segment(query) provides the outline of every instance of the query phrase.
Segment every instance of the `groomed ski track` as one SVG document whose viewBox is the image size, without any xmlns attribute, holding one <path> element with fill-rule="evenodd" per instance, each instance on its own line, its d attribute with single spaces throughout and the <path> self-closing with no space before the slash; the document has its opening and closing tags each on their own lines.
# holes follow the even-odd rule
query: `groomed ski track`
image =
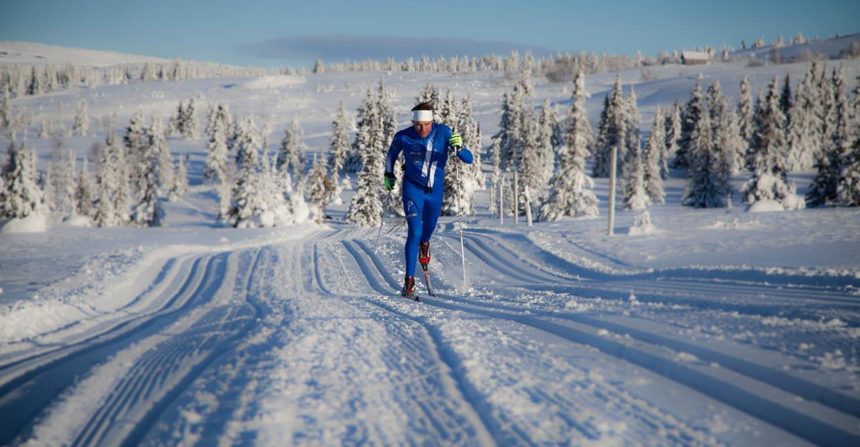
<svg viewBox="0 0 860 447">
<path fill-rule="evenodd" d="M 419 284 L 420 304 L 398 297 L 402 279 L 402 234 L 389 227 L 375 248 L 376 231 L 337 226 L 307 237 L 270 244 L 165 258 L 147 272 L 153 278 L 116 310 L 6 346 L 0 353 L 0 444 L 67 445 L 259 444 L 528 445 L 540 444 L 697 445 L 778 444 L 860 445 L 860 398 L 845 375 L 826 374 L 778 340 L 785 332 L 770 337 L 765 329 L 781 325 L 795 337 L 823 329 L 820 323 L 837 319 L 843 323 L 819 340 L 849 350 L 857 330 L 858 298 L 846 292 L 847 281 L 836 277 L 767 275 L 752 271 L 678 269 L 643 271 L 572 245 L 566 248 L 608 268 L 598 270 L 564 260 L 520 235 L 473 228 L 464 235 L 469 288 L 461 290 L 459 235 L 446 226 L 433 241 L 433 283 L 437 297 L 427 297 Z"/>
</svg>

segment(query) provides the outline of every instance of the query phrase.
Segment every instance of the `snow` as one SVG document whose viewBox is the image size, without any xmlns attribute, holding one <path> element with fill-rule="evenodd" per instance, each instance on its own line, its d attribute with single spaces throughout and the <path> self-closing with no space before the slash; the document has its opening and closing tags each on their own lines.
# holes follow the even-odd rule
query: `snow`
<svg viewBox="0 0 860 447">
<path fill-rule="evenodd" d="M 215 186 L 202 181 L 206 140 L 167 138 L 173 156 L 190 154 L 188 194 L 165 205 L 164 228 L 96 228 L 73 218 L 33 233 L 8 233 L 6 221 L 0 239 L 0 444 L 297 445 L 366 444 L 526 445 L 857 445 L 860 434 L 860 209 L 827 207 L 784 212 L 784 205 L 696 209 L 680 205 L 687 178 L 674 170 L 665 181 L 666 204 L 651 204 L 646 211 L 616 210 L 615 236 L 606 236 L 608 179 L 594 179 L 599 217 L 569 218 L 527 225 L 488 214 L 489 191 L 477 191 L 476 215 L 463 219 L 467 290 L 463 291 L 458 219 L 443 216 L 432 240 L 432 280 L 438 295 L 415 303 L 400 298 L 405 230 L 402 219 L 387 216 L 382 227 L 360 228 L 344 222 L 357 178 L 345 178 L 342 204 L 329 205 L 327 225 L 310 224 L 306 207 L 296 225 L 241 229 L 225 228 L 217 222 L 219 207 Z M 167 119 L 179 101 L 194 97 L 199 111 L 222 102 L 239 118 L 252 115 L 273 143 L 294 119 L 301 127 L 308 156 L 326 149 L 339 101 L 353 118 L 366 90 L 384 78 L 395 111 L 406 111 L 427 82 L 470 98 L 485 139 L 497 131 L 501 94 L 511 86 L 502 74 L 384 73 L 379 72 L 145 83 L 68 89 L 42 96 L 13 99 L 13 106 L 33 119 L 26 134 L 44 169 L 54 142 L 36 136 L 38 120 L 51 119 L 69 129 L 78 102 L 87 100 L 91 136 L 65 137 L 63 144 L 82 158 L 94 142 L 104 140 L 106 118 L 116 113 L 119 128 L 139 109 Z M 625 85 L 634 84 L 640 101 L 641 130 L 648 130 L 656 106 L 687 98 L 699 70 L 734 96 L 739 79 L 748 74 L 754 92 L 785 72 L 800 80 L 805 64 L 751 66 L 733 63 L 692 67 L 654 66 L 652 80 L 642 80 L 638 69 L 619 73 Z M 602 73 L 586 77 L 587 110 L 594 124 L 616 74 Z M 535 100 L 569 107 L 570 86 L 535 79 Z M 860 60 L 843 60 L 847 78 L 856 84 Z M 790 173 L 802 196 L 813 172 Z M 739 191 L 749 175 L 732 176 L 733 203 L 741 204 Z M 258 217 L 260 226 L 274 223 L 279 217 L 273 210 Z M 399 126 L 408 125 L 408 113 L 398 113 Z"/>
<path fill-rule="evenodd" d="M 276 89 L 304 83 L 305 79 L 299 76 L 283 75 L 271 76 L 263 76 L 255 78 L 235 84 L 235 88 L 243 90 L 265 90 Z"/>
<path fill-rule="evenodd" d="M 0 227 L 0 233 L 5 234 L 36 233 L 41 233 L 47 231 L 50 227 L 47 213 L 34 212 L 26 217 L 22 218 L 11 219 Z"/>
<path fill-rule="evenodd" d="M 774 200 L 767 199 L 765 200 L 760 200 L 756 202 L 749 206 L 748 211 L 754 213 L 767 212 L 771 212 L 786 211 L 782 204 Z"/>
</svg>

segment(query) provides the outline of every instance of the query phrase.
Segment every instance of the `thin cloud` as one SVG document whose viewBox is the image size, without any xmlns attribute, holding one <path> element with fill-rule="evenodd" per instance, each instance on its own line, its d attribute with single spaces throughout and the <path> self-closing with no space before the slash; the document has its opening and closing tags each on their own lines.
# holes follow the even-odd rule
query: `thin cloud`
<svg viewBox="0 0 860 447">
<path fill-rule="evenodd" d="M 538 56 L 553 54 L 553 50 L 538 46 L 525 45 L 509 42 L 489 41 L 461 38 L 430 38 L 391 36 L 323 35 L 280 38 L 258 42 L 238 45 L 237 50 L 247 55 L 270 59 L 320 59 L 327 62 L 333 62 L 349 60 L 382 59 L 391 57 L 399 61 L 410 57 L 419 58 L 425 55 L 432 58 L 458 56 L 480 56 L 490 54 L 507 54 L 515 50 L 522 52 L 527 50 Z"/>
</svg>

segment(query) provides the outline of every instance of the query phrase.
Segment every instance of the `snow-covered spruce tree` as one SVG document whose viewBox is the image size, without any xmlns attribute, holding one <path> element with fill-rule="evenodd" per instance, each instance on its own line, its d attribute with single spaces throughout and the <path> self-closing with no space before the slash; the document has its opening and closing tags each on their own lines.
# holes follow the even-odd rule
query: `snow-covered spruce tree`
<svg viewBox="0 0 860 447">
<path fill-rule="evenodd" d="M 642 151 L 637 148 L 630 151 L 626 156 L 626 160 L 623 166 L 624 205 L 624 208 L 630 210 L 641 210 L 646 208 L 650 203 L 650 198 L 646 191 L 644 175 L 645 169 Z"/>
<path fill-rule="evenodd" d="M 737 115 L 741 138 L 745 141 L 744 159 L 749 152 L 755 133 L 755 129 L 754 116 L 755 110 L 750 83 L 745 75 L 740 84 L 740 88 L 738 98 Z"/>
<path fill-rule="evenodd" d="M 181 115 L 180 130 L 182 136 L 187 139 L 196 139 L 199 137 L 198 122 L 195 106 L 194 98 L 193 97 L 189 99 L 184 111 Z"/>
<path fill-rule="evenodd" d="M 441 94 L 439 88 L 434 85 L 427 83 L 421 93 L 416 97 L 416 104 L 418 103 L 429 102 L 435 106 L 439 105 L 440 103 Z M 442 121 L 439 115 L 438 111 L 434 111 L 434 122 L 441 123 Z"/>
<path fill-rule="evenodd" d="M 701 83 L 701 76 L 698 76 L 694 88 L 682 114 L 681 129 L 681 134 L 679 140 L 679 146 L 674 158 L 669 165 L 673 168 L 680 169 L 687 169 L 689 165 L 687 154 L 690 149 L 693 129 L 699 121 L 700 116 L 704 113 L 709 113 L 705 97 L 702 90 Z"/>
<path fill-rule="evenodd" d="M 148 142 L 159 163 L 158 172 L 158 177 L 159 195 L 163 197 L 167 196 L 173 187 L 174 181 L 174 163 L 168 146 L 166 140 L 161 122 L 153 116 L 150 119 L 150 125 L 147 131 Z"/>
<path fill-rule="evenodd" d="M 825 91 L 828 99 L 826 109 L 828 113 L 824 121 L 824 139 L 822 152 L 815 164 L 817 172 L 807 196 L 807 205 L 812 206 L 819 206 L 838 203 L 838 189 L 844 166 L 850 165 L 851 148 L 850 135 L 854 132 L 850 131 L 851 119 L 843 73 L 841 68 L 833 70 L 829 86 Z"/>
<path fill-rule="evenodd" d="M 73 131 L 75 135 L 86 136 L 89 129 L 89 119 L 87 109 L 87 105 L 86 101 L 82 100 L 78 104 L 76 113 L 73 124 Z"/>
<path fill-rule="evenodd" d="M 506 93 L 503 98 L 502 115 L 500 119 L 500 131 L 492 138 L 499 139 L 501 152 L 500 165 L 502 170 L 506 171 L 518 169 L 521 162 L 523 145 L 521 138 L 526 121 L 526 112 L 531 109 L 532 98 L 531 93 L 533 89 L 529 71 L 523 71 L 510 92 Z"/>
<path fill-rule="evenodd" d="M 468 176 L 467 177 L 473 184 L 473 191 L 484 189 L 484 176 L 482 170 L 482 135 L 479 122 L 472 117 L 472 106 L 469 96 L 462 99 L 455 128 L 462 136 L 465 147 L 470 148 L 473 155 L 473 164 L 466 166 Z M 472 212 L 469 214 L 474 214 L 474 197 L 472 197 Z"/>
<path fill-rule="evenodd" d="M 128 209 L 116 209 L 117 202 L 129 202 L 128 198 L 124 200 L 117 197 L 121 190 L 120 182 L 127 182 L 124 173 L 124 166 L 122 154 L 115 135 L 111 131 L 106 138 L 105 144 L 97 146 L 96 159 L 96 179 L 95 183 L 96 193 L 96 212 L 93 218 L 95 224 L 101 227 L 108 227 L 123 224 L 127 218 Z"/>
<path fill-rule="evenodd" d="M 334 187 L 329 177 L 327 170 L 327 163 L 320 158 L 315 158 L 312 167 L 307 177 L 307 183 L 305 193 L 306 198 L 317 208 L 316 216 L 319 224 L 325 219 L 325 205 Z"/>
<path fill-rule="evenodd" d="M 226 142 L 228 128 L 224 121 L 218 118 L 216 109 L 210 115 L 209 125 L 207 125 L 207 134 L 209 138 L 207 145 L 208 152 L 203 173 L 204 178 L 212 181 L 217 184 L 224 183 L 229 181 L 228 160 L 228 150 Z"/>
<path fill-rule="evenodd" d="M 342 204 L 342 196 L 341 174 L 344 169 L 345 160 L 350 148 L 349 141 L 349 125 L 346 111 L 341 101 L 336 115 L 332 125 L 332 135 L 329 147 L 329 151 L 328 168 L 330 175 L 329 181 L 334 188 L 331 193 L 329 202 L 333 204 Z"/>
<path fill-rule="evenodd" d="M 305 161 L 303 156 L 304 146 L 301 140 L 301 131 L 297 121 L 293 120 L 288 129 L 284 130 L 285 134 L 278 152 L 276 162 L 276 167 L 279 172 L 288 171 L 294 181 L 300 182 L 304 176 L 304 171 Z"/>
<path fill-rule="evenodd" d="M 628 135 L 627 126 L 628 121 L 625 115 L 625 100 L 620 82 L 620 77 L 617 76 L 613 90 L 604 102 L 604 108 L 593 153 L 595 160 L 592 171 L 592 177 L 608 177 L 610 173 L 610 166 L 611 154 L 613 147 L 617 147 L 618 164 L 623 162 L 628 143 L 626 139 Z"/>
<path fill-rule="evenodd" d="M 136 202 L 133 207 L 132 214 L 132 219 L 137 225 L 154 227 L 162 224 L 164 213 L 160 197 L 160 187 L 165 184 L 162 180 L 164 176 L 162 169 L 166 167 L 172 169 L 172 165 L 164 165 L 162 153 L 167 149 L 160 121 L 152 117 L 150 126 L 147 131 L 147 141 L 144 146 L 140 160 L 138 184 L 137 189 L 138 193 Z"/>
<path fill-rule="evenodd" d="M 841 206 L 855 207 L 860 206 L 860 132 L 854 138 L 850 155 L 843 166 L 837 187 L 837 201 Z"/>
<path fill-rule="evenodd" d="M 376 92 L 369 90 L 366 95 L 365 101 L 358 110 L 357 119 L 357 132 L 353 147 L 356 152 L 360 155 L 362 168 L 358 176 L 358 185 L 345 219 L 360 226 L 376 226 L 380 223 L 383 209 L 381 180 L 384 172 L 384 158 L 390 142 L 396 130 L 396 121 L 388 103 L 387 93 L 381 80 L 379 88 Z M 402 214 L 402 205 L 399 209 Z"/>
<path fill-rule="evenodd" d="M 43 202 L 42 191 L 37 181 L 36 157 L 34 151 L 21 146 L 10 148 L 10 170 L 5 180 L 5 190 L 2 209 L 5 217 L 10 218 L 26 218 L 42 206 Z"/>
<path fill-rule="evenodd" d="M 83 161 L 81 169 L 77 177 L 75 197 L 77 215 L 91 219 L 95 216 L 95 209 L 94 205 L 95 199 L 96 189 L 90 174 L 88 165 L 89 161 L 86 156 Z"/>
<path fill-rule="evenodd" d="M 746 143 L 741 136 L 736 110 L 730 106 L 727 99 L 723 98 L 723 113 L 717 118 L 719 121 L 715 128 L 714 142 L 716 147 L 721 151 L 727 165 L 728 175 L 740 173 L 744 165 L 744 157 L 746 150 Z"/>
<path fill-rule="evenodd" d="M 254 122 L 253 117 L 249 116 L 240 122 L 235 127 L 235 133 L 233 139 L 233 147 L 236 151 L 236 165 L 238 171 L 242 171 L 246 165 L 257 167 L 259 159 L 258 150 L 260 143 L 258 130 Z"/>
<path fill-rule="evenodd" d="M 550 183 L 551 186 L 547 198 L 542 205 L 540 211 L 540 220 L 553 221 L 565 216 L 577 217 L 586 216 L 594 216 L 598 214 L 597 199 L 593 191 L 594 181 L 585 173 L 585 160 L 589 154 L 588 146 L 591 139 L 591 130 L 586 110 L 585 73 L 580 69 L 573 80 L 574 86 L 571 101 L 571 110 L 570 129 L 565 132 L 566 140 L 564 145 L 559 147 L 558 162 L 558 167 Z"/>
<path fill-rule="evenodd" d="M 815 161 L 820 156 L 822 137 L 822 130 L 821 119 L 818 110 L 821 106 L 816 83 L 817 71 L 816 64 L 813 62 L 809 64 L 809 69 L 797 89 L 794 104 L 795 106 L 791 108 L 791 118 L 788 125 L 787 135 L 788 141 L 787 168 L 792 171 L 807 170 L 813 166 Z"/>
<path fill-rule="evenodd" d="M 2 93 L 0 93 L 0 128 L 5 129 L 10 126 L 12 120 L 11 97 L 9 88 L 7 83 L 3 83 L 2 89 Z"/>
<path fill-rule="evenodd" d="M 555 147 L 553 143 L 553 133 L 557 123 L 553 119 L 553 110 L 548 100 L 544 100 L 540 112 L 536 130 L 536 141 L 541 164 L 541 169 L 539 178 L 540 182 L 540 188 L 535 191 L 542 191 L 547 188 L 549 180 L 552 176 L 556 162 L 555 157 Z"/>
<path fill-rule="evenodd" d="M 248 157 L 245 162 L 241 163 L 232 192 L 230 209 L 227 214 L 227 221 L 231 226 L 239 228 L 249 228 L 258 226 L 253 217 L 258 216 L 266 209 L 264 199 L 259 193 L 263 186 L 262 177 L 259 168 L 259 157 Z"/>
<path fill-rule="evenodd" d="M 786 74 L 780 94 L 780 98 L 779 102 L 781 111 L 786 118 L 786 130 L 790 125 L 791 112 L 794 104 L 792 96 L 791 83 L 789 74 Z"/>
<path fill-rule="evenodd" d="M 753 140 L 753 175 L 743 188 L 745 202 L 751 205 L 764 200 L 770 200 L 778 202 L 786 209 L 795 209 L 803 207 L 803 202 L 795 197 L 794 188 L 786 184 L 784 155 L 786 146 L 784 128 L 785 120 L 779 106 L 779 94 L 778 81 L 775 77 L 770 84 L 767 92 L 756 113 L 756 133 Z"/>
<path fill-rule="evenodd" d="M 661 159 L 661 177 L 667 180 L 669 172 L 669 160 L 674 157 L 679 146 L 679 141 L 681 133 L 681 107 L 680 102 L 676 100 L 666 118 L 665 127 L 665 143 L 666 151 L 664 155 Z"/>
<path fill-rule="evenodd" d="M 665 119 L 662 109 L 658 106 L 656 110 L 651 132 L 646 145 L 644 157 L 645 158 L 644 175 L 645 190 L 651 202 L 661 204 L 665 203 L 665 195 L 662 178 L 662 163 L 665 158 L 666 149 L 665 142 Z"/>
<path fill-rule="evenodd" d="M 221 129 L 224 133 L 225 137 L 225 142 L 231 131 L 232 121 L 228 106 L 222 104 L 217 104 L 216 106 L 210 108 L 207 118 L 207 124 L 205 130 L 206 135 L 211 139 L 217 129 Z"/>
<path fill-rule="evenodd" d="M 179 161 L 173 176 L 174 180 L 171 188 L 169 192 L 169 200 L 175 201 L 184 196 L 188 190 L 187 166 L 188 157 L 187 155 L 183 157 L 179 157 Z"/>
<path fill-rule="evenodd" d="M 715 143 L 714 128 L 711 123 L 711 113 L 703 113 L 694 127 L 691 136 L 688 158 L 689 166 L 687 170 L 688 178 L 688 184 L 684 192 L 682 200 L 684 205 L 699 208 L 713 208 L 726 206 L 731 191 L 729 185 L 729 171 L 728 166 L 721 150 Z M 722 114 L 715 118 L 721 120 L 724 115 Z"/>
<path fill-rule="evenodd" d="M 127 150 L 127 161 L 130 168 L 128 174 L 131 185 L 133 185 L 133 193 L 138 195 L 141 191 L 136 187 L 141 184 L 140 180 L 147 150 L 148 140 L 143 113 L 139 110 L 131 118 L 129 124 L 126 128 L 123 142 Z"/>
<path fill-rule="evenodd" d="M 177 110 L 175 115 L 171 116 L 168 120 L 166 133 L 169 135 L 173 135 L 182 134 L 183 118 L 185 114 L 185 106 L 184 101 L 180 100 Z"/>
<path fill-rule="evenodd" d="M 637 104 L 638 100 L 634 89 L 632 86 L 629 93 L 624 99 L 624 115 L 626 135 L 625 137 L 626 145 L 626 149 L 623 154 L 619 151 L 619 158 L 623 161 L 631 157 L 632 152 L 641 152 L 641 146 L 639 126 L 641 119 Z"/>
</svg>

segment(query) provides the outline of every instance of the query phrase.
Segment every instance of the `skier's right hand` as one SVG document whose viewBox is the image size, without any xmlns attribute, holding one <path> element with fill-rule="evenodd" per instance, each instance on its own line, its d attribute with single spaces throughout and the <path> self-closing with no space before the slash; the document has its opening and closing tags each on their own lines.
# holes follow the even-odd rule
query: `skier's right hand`
<svg viewBox="0 0 860 447">
<path fill-rule="evenodd" d="M 387 171 L 384 175 L 384 187 L 386 191 L 393 191 L 396 179 L 396 178 L 393 173 L 389 173 Z"/>
</svg>

